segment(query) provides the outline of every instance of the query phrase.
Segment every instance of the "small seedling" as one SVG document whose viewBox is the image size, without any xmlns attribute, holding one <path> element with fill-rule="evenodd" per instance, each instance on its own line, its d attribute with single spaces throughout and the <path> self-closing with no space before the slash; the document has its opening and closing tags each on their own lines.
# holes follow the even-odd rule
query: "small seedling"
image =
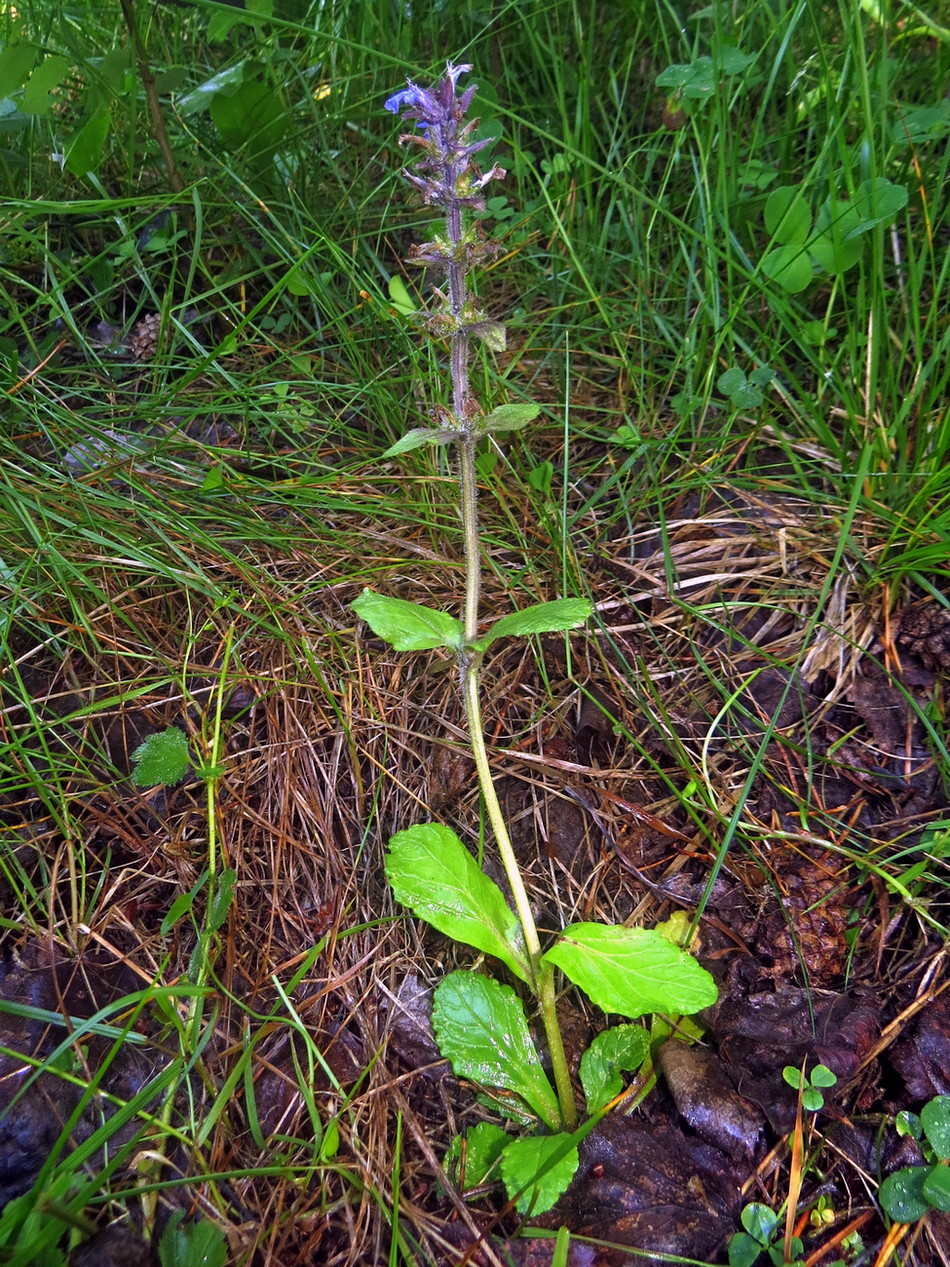
<svg viewBox="0 0 950 1267">
<path fill-rule="evenodd" d="M 796 1090 L 801 1092 L 801 1105 L 806 1111 L 816 1113 L 824 1107 L 824 1098 L 823 1091 L 837 1084 L 838 1078 L 826 1065 L 818 1064 L 813 1069 L 810 1075 L 806 1075 L 804 1071 L 794 1066 L 783 1067 L 782 1075 L 785 1082 Z"/>
<path fill-rule="evenodd" d="M 714 46 L 713 55 L 700 55 L 688 63 L 670 65 L 657 76 L 656 85 L 672 92 L 667 104 L 667 110 L 676 111 L 681 110 L 684 102 L 701 104 L 710 100 L 722 82 L 742 74 L 755 60 L 755 56 L 744 52 L 729 43 Z"/>
<path fill-rule="evenodd" d="M 775 377 L 775 371 L 767 367 L 754 368 L 748 376 L 740 367 L 732 367 L 721 375 L 718 380 L 719 390 L 728 397 L 733 406 L 740 409 L 753 409 L 762 404 L 764 397 L 761 389 L 767 386 Z"/>
<path fill-rule="evenodd" d="M 798 1267 L 803 1255 L 803 1244 L 799 1238 L 794 1238 L 791 1247 L 792 1258 L 786 1255 L 782 1237 L 781 1216 L 762 1203 L 749 1203 L 742 1211 L 740 1218 L 744 1230 L 732 1236 L 728 1245 L 728 1258 L 730 1267 L 752 1267 L 763 1253 L 777 1267 Z"/>
<path fill-rule="evenodd" d="M 886 1178 L 879 1189 L 879 1199 L 884 1212 L 897 1223 L 913 1223 L 933 1210 L 950 1213 L 950 1103 L 950 1097 L 941 1095 L 926 1104 L 919 1115 L 903 1114 L 899 1116 L 898 1131 L 915 1137 L 921 1144 L 929 1164 L 902 1168 Z"/>
<path fill-rule="evenodd" d="M 567 597 L 513 611 L 483 630 L 480 623 L 481 545 L 476 507 L 477 448 L 487 437 L 525 427 L 540 413 L 538 405 L 518 401 L 485 411 L 472 389 L 468 368 L 474 339 L 496 352 L 505 348 L 505 327 L 481 312 L 468 285 L 472 270 L 499 253 L 474 214 L 485 210 L 484 188 L 506 174 L 496 165 L 483 175 L 472 159 L 491 140 L 474 138 L 478 122 L 465 117 L 476 88 L 458 89 L 458 79 L 471 67 L 447 65 L 445 75 L 429 90 L 412 83 L 386 101 L 386 108 L 413 121 L 417 131 L 399 138 L 422 152 L 409 180 L 425 204 L 442 208 L 445 228 L 410 254 L 410 262 L 446 275 L 432 310 L 415 315 L 417 323 L 435 340 L 448 343 L 452 403 L 433 410 L 430 425 L 410 430 L 383 455 L 390 459 L 424 446 L 453 446 L 457 457 L 466 575 L 464 618 L 366 589 L 353 605 L 355 612 L 398 652 L 445 648 L 456 660 L 480 789 L 514 903 L 513 911 L 501 889 L 484 873 L 454 831 L 438 823 L 417 824 L 397 833 L 390 841 L 385 870 L 396 899 L 441 932 L 496 959 L 538 1004 L 554 1077 L 552 1088 L 532 1036 L 521 997 L 509 984 L 471 970 L 453 972 L 434 990 L 433 1025 L 439 1045 L 458 1075 L 505 1094 L 515 1106 L 509 1118 L 538 1123 L 546 1133 L 515 1139 L 481 1129 L 464 1153 L 464 1184 L 480 1183 L 496 1165 L 509 1195 L 521 1213 L 539 1213 L 551 1206 L 570 1181 L 578 1162 L 578 1113 L 556 1010 L 555 968 L 560 970 L 603 1011 L 634 1019 L 651 1012 L 690 1014 L 710 1005 L 718 995 L 712 978 L 688 953 L 657 931 L 587 922 L 570 925 L 546 950 L 542 946 L 490 769 L 481 712 L 480 671 L 484 654 L 499 638 L 568 631 L 584 624 L 593 611 L 587 600 Z M 592 1124 L 622 1087 L 618 1073 L 637 1069 L 649 1055 L 649 1036 L 640 1026 L 628 1025 L 600 1034 L 581 1061 L 580 1076 Z M 462 1164 L 461 1144 L 451 1157 Z"/>
</svg>

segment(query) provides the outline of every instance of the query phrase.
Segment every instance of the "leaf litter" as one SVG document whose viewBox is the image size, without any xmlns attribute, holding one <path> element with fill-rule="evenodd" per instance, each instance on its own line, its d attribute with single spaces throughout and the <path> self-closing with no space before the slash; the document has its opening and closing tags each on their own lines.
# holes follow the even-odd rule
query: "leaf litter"
<svg viewBox="0 0 950 1267">
<path fill-rule="evenodd" d="M 498 642 L 486 656 L 490 736 L 508 815 L 544 926 L 598 918 L 646 926 L 699 909 L 697 954 L 721 987 L 698 1044 L 669 1036 L 655 1054 L 661 1080 L 633 1113 L 616 1110 L 581 1143 L 578 1176 L 554 1209 L 531 1226 L 572 1230 L 571 1264 L 628 1262 L 628 1250 L 720 1262 L 746 1202 L 782 1208 L 797 1100 L 781 1069 L 826 1064 L 839 1078 L 808 1130 L 811 1159 L 798 1202 L 802 1216 L 825 1196 L 835 1220 L 803 1233 L 811 1256 L 855 1219 L 871 1248 L 885 1235 L 873 1198 L 877 1183 L 914 1151 L 894 1130 L 894 1115 L 947 1091 L 950 1032 L 945 984 L 946 862 L 921 835 L 950 815 L 933 718 L 950 643 L 944 609 L 919 598 L 894 614 L 857 585 L 849 559 L 827 590 L 838 528 L 792 497 L 725 486 L 666 506 L 664 532 L 647 523 L 620 537 L 585 521 L 585 577 L 597 602 L 600 626 L 570 641 L 542 637 L 534 649 Z M 431 986 L 465 961 L 436 934 L 394 915 L 382 872 L 382 843 L 428 804 L 455 830 L 477 839 L 478 815 L 450 663 L 439 651 L 401 660 L 355 631 L 345 608 L 361 589 L 368 539 L 379 559 L 372 584 L 413 602 L 451 591 L 453 562 L 432 574 L 405 561 L 438 557 L 420 523 L 395 536 L 354 468 L 351 505 L 325 527 L 288 499 L 252 573 L 241 564 L 240 515 L 220 507 L 214 533 L 177 543 L 220 577 L 214 592 L 182 594 L 165 578 L 135 583 L 108 561 L 88 570 L 87 632 L 55 656 L 41 623 L 65 619 L 56 595 L 18 631 L 18 677 L 5 680 L 5 724 L 37 777 L 57 789 L 71 836 L 25 783 L 9 783 L 1 808 L 12 860 L 2 913 L 22 921 L 22 892 L 47 887 L 48 918 L 7 937 L 3 998 L 79 1018 L 148 980 L 174 984 L 195 947 L 189 922 L 161 932 L 172 899 L 199 881 L 207 827 L 203 782 L 191 773 L 176 788 L 135 788 L 129 759 L 136 744 L 174 724 L 200 749 L 224 682 L 224 773 L 217 791 L 217 829 L 239 877 L 226 926 L 213 1032 L 197 1066 L 201 1087 L 233 1089 L 202 1151 L 185 1147 L 165 1159 L 225 1228 L 232 1252 L 279 1263 L 375 1264 L 389 1227 L 369 1192 L 386 1194 L 423 1261 L 551 1263 L 554 1240 L 523 1233 L 492 1182 L 461 1192 L 440 1165 L 452 1137 L 505 1111 L 453 1076 L 432 1040 Z M 72 1113 L 76 1095 L 43 1073 L 34 1098 L 9 1096 L 3 1123 L 21 1151 L 15 1191 L 23 1191 Z M 0 1043 L 27 1058 L 47 1056 L 72 1024 L 32 1026 L 4 1012 Z M 118 537 L 155 495 L 190 497 L 169 474 L 154 473 L 126 509 L 114 498 L 105 523 Z M 581 1000 L 564 997 L 563 1018 L 577 1057 L 603 1021 Z M 120 1092 L 146 1057 L 140 1044 L 106 1062 Z M 256 1174 L 277 1152 L 312 1175 L 304 1184 Z M 928 1264 L 939 1226 L 924 1220 L 905 1262 Z M 75 883 L 56 861 L 83 849 L 86 873 L 78 922 Z M 63 963 L 95 985 L 82 1008 L 60 984 Z M 313 1171 L 313 1137 L 333 1122 L 340 1142 Z M 131 603 L 150 636 L 149 657 L 123 616 Z M 492 545 L 495 578 L 510 572 L 516 553 Z M 853 539 L 872 552 L 874 523 L 856 522 Z M 485 598 L 504 612 L 509 596 L 494 578 Z M 92 1074 L 102 1053 L 92 1041 L 82 1053 Z M 234 1170 L 248 1177 L 224 1186 L 210 1175 Z M 274 990 L 289 985 L 296 1024 Z M 148 1059 L 161 1063 L 161 1040 L 151 1036 Z M 396 1121 L 402 1148 L 394 1187 Z M 292 533 L 310 534 L 305 555 Z"/>
</svg>

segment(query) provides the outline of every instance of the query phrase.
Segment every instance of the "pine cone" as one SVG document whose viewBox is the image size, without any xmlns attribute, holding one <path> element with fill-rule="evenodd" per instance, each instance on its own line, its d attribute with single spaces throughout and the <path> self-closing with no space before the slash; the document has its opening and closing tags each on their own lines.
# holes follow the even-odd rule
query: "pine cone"
<svg viewBox="0 0 950 1267">
<path fill-rule="evenodd" d="M 157 350 L 161 328 L 161 315 L 157 313 L 149 313 L 137 322 L 132 331 L 129 341 L 129 347 L 135 360 L 149 360 L 153 358 Z"/>
<path fill-rule="evenodd" d="M 896 640 L 899 649 L 917 658 L 928 669 L 937 671 L 950 669 L 950 611 L 933 602 L 925 600 L 905 609 L 900 617 Z"/>
</svg>

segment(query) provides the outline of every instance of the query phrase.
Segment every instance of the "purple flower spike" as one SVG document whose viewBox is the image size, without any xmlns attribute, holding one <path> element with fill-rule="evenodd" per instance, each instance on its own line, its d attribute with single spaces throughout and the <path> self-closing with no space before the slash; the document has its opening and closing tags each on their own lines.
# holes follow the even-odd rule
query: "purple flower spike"
<svg viewBox="0 0 950 1267">
<path fill-rule="evenodd" d="M 502 330 L 497 322 L 488 322 L 467 288 L 467 275 L 477 265 L 497 256 L 498 244 L 486 240 L 481 223 L 468 221 L 467 213 L 486 208 L 482 191 L 487 183 L 506 174 L 497 164 L 483 175 L 472 157 L 491 141 L 472 139 L 478 120 L 465 120 L 477 87 L 473 84 L 460 91 L 457 81 L 473 67 L 446 62 L 445 73 L 430 88 L 422 88 L 407 79 L 407 87 L 392 95 L 385 103 L 385 109 L 413 121 L 425 135 L 402 134 L 399 143 L 413 142 L 422 151 L 407 178 L 424 204 L 440 207 L 445 213 L 445 232 L 410 252 L 410 262 L 444 270 L 448 284 L 445 291 L 437 290 L 438 307 L 431 312 L 426 326 L 435 337 L 450 339 L 454 424 L 472 439 L 475 422 L 482 415 L 469 386 L 469 344 L 473 338 L 483 338 L 497 348 Z"/>
</svg>

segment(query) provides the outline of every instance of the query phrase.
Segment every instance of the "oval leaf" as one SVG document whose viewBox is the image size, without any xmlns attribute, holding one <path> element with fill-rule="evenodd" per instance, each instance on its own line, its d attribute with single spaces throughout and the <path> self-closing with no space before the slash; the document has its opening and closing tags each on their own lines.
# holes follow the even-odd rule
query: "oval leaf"
<svg viewBox="0 0 950 1267">
<path fill-rule="evenodd" d="M 950 1097 L 938 1094 L 921 1109 L 920 1119 L 924 1132 L 938 1159 L 945 1161 L 950 1160 Z"/>
<path fill-rule="evenodd" d="M 553 1129 L 560 1121 L 558 1101 L 542 1067 L 528 1028 L 521 1002 L 512 988 L 473 972 L 453 972 L 434 991 L 432 1022 L 440 1050 L 452 1064 L 456 1074 L 490 1088 L 506 1090 L 517 1094 L 544 1123 Z"/>
<path fill-rule="evenodd" d="M 132 778 L 137 787 L 148 787 L 177 784 L 184 776 L 189 766 L 188 739 L 178 727 L 170 726 L 163 731 L 150 736 L 133 751 L 132 758 Z"/>
<path fill-rule="evenodd" d="M 588 600 L 567 598 L 533 605 L 502 618 L 493 625 L 485 636 L 476 643 L 476 649 L 483 650 L 499 637 L 510 636 L 523 636 L 531 634 L 562 631 L 580 626 L 592 615 L 593 607 Z"/>
<path fill-rule="evenodd" d="M 418 305 L 414 302 L 401 278 L 397 274 L 389 278 L 388 289 L 389 297 L 397 312 L 403 315 L 412 315 L 417 311 Z"/>
<path fill-rule="evenodd" d="M 719 376 L 717 384 L 720 391 L 730 396 L 746 386 L 747 380 L 745 373 L 739 367 L 732 367 Z"/>
<path fill-rule="evenodd" d="M 913 1223 L 928 1213 L 931 1207 L 923 1192 L 924 1184 L 930 1173 L 929 1167 L 920 1166 L 904 1168 L 888 1176 L 881 1185 L 878 1196 L 882 1207 L 888 1217 L 899 1223 Z"/>
<path fill-rule="evenodd" d="M 365 588 L 360 597 L 350 605 L 358 616 L 369 624 L 372 630 L 399 651 L 425 650 L 440 647 L 461 649 L 464 628 L 460 621 L 445 613 L 401 599 L 380 595 Z"/>
<path fill-rule="evenodd" d="M 513 431 L 522 428 L 534 419 L 540 411 L 540 406 L 532 403 L 518 403 L 503 405 L 495 409 L 479 422 L 478 429 L 480 434 L 495 432 Z"/>
<path fill-rule="evenodd" d="M 732 403 L 736 408 L 745 409 L 755 409 L 763 402 L 763 395 L 758 389 L 750 384 L 746 384 L 732 393 L 730 398 Z"/>
<path fill-rule="evenodd" d="M 561 1133 L 549 1136 L 523 1138 L 508 1145 L 501 1156 L 501 1174 L 510 1200 L 515 1198 L 517 1210 L 523 1215 L 537 1216 L 549 1210 L 570 1184 L 579 1164 L 579 1155 L 576 1147 L 566 1147 L 569 1135 Z"/>
<path fill-rule="evenodd" d="M 761 262 L 762 271 L 790 293 L 797 293 L 805 289 L 812 282 L 813 268 L 811 259 L 797 244 L 777 248 L 766 253 Z"/>
<path fill-rule="evenodd" d="M 825 234 L 814 239 L 809 245 L 810 255 L 819 268 L 832 275 L 846 271 L 855 265 L 861 258 L 864 252 L 863 239 L 835 240 Z"/>
<path fill-rule="evenodd" d="M 387 877 L 397 900 L 444 934 L 502 960 L 518 978 L 525 982 L 529 981 L 528 958 L 519 921 L 496 884 L 482 872 L 471 855 L 453 831 L 443 825 L 431 823 L 417 825 L 392 836 L 385 864 Z"/>
<path fill-rule="evenodd" d="M 908 203 L 908 190 L 902 185 L 896 185 L 884 176 L 862 181 L 858 188 L 854 201 L 855 208 L 862 217 L 862 228 L 868 228 L 873 226 L 891 224 Z"/>
<path fill-rule="evenodd" d="M 473 324 L 469 328 L 469 333 L 483 341 L 491 351 L 498 353 L 505 351 L 507 345 L 506 330 L 504 325 L 496 321 L 485 320 Z"/>
<path fill-rule="evenodd" d="M 714 980 L 689 954 L 675 946 L 655 930 L 581 923 L 568 926 L 559 942 L 542 956 L 542 962 L 554 963 L 604 1011 L 634 1018 L 649 1012 L 691 1014 L 715 1003 L 718 993 Z"/>
<path fill-rule="evenodd" d="M 384 459 L 402 454 L 427 445 L 433 445 L 447 443 L 459 438 L 460 433 L 451 429 L 416 428 L 410 431 L 386 450 L 382 455 Z"/>
<path fill-rule="evenodd" d="M 950 1168 L 940 1163 L 932 1167 L 925 1180 L 922 1189 L 923 1197 L 936 1209 L 945 1213 L 950 1212 Z"/>
<path fill-rule="evenodd" d="M 457 1174 L 459 1187 L 463 1189 L 475 1188 L 486 1182 L 506 1146 L 511 1142 L 511 1138 L 506 1131 L 494 1123 L 480 1122 L 466 1131 L 464 1138 L 460 1135 L 454 1137 L 443 1159 L 443 1168 L 450 1174 Z"/>
<path fill-rule="evenodd" d="M 213 933 L 219 930 L 226 920 L 232 903 L 237 876 L 236 869 L 228 868 L 220 873 L 216 880 L 207 919 L 207 930 Z"/>
<path fill-rule="evenodd" d="M 579 1073 L 589 1113 L 596 1113 L 621 1092 L 624 1085 L 619 1072 L 632 1072 L 639 1068 L 649 1055 L 650 1039 L 646 1029 L 636 1025 L 618 1025 L 597 1035 L 581 1059 Z"/>
<path fill-rule="evenodd" d="M 811 228 L 812 218 L 811 210 L 796 186 L 784 186 L 773 190 L 766 203 L 764 214 L 765 225 L 769 233 L 779 242 L 786 245 L 801 245 L 806 242 Z"/>
</svg>

